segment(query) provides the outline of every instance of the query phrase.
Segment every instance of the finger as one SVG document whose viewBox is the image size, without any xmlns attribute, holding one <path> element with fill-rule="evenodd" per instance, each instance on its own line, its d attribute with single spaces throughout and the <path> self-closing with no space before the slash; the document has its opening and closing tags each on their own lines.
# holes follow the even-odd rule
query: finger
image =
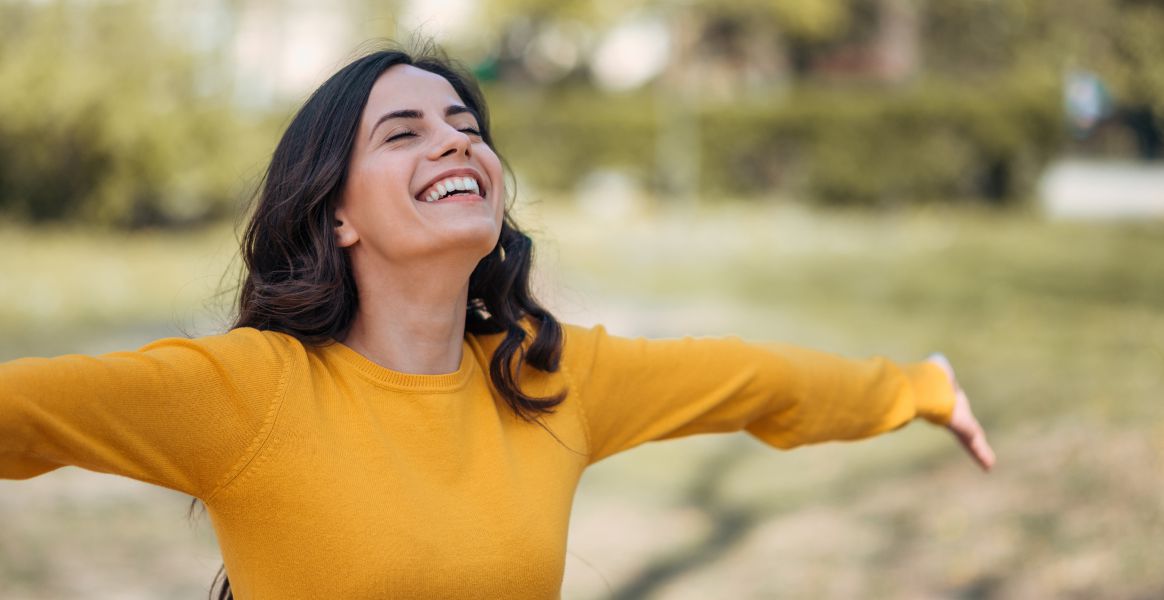
<svg viewBox="0 0 1164 600">
<path fill-rule="evenodd" d="M 972 456 L 985 471 L 990 471 L 996 462 L 996 457 L 993 450 L 987 441 L 984 433 L 980 429 L 965 445 L 967 449 Z"/>
<path fill-rule="evenodd" d="M 984 430 L 974 416 L 968 410 L 961 415 L 961 418 L 950 424 L 950 430 L 954 433 L 966 450 L 984 470 L 988 471 L 992 468 L 995 461 L 995 456 L 993 451 L 986 439 Z"/>
</svg>

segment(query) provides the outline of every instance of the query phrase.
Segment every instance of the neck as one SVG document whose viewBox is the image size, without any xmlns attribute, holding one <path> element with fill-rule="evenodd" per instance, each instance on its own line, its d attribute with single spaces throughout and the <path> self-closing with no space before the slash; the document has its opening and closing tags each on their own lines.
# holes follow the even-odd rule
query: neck
<svg viewBox="0 0 1164 600">
<path fill-rule="evenodd" d="M 399 372 L 415 374 L 443 374 L 455 372 L 460 366 L 464 334 L 469 272 L 452 274 L 427 264 L 424 268 L 414 265 L 410 267 L 378 267 L 373 276 L 356 276 L 359 283 L 359 308 L 343 343 L 379 365 Z"/>
</svg>

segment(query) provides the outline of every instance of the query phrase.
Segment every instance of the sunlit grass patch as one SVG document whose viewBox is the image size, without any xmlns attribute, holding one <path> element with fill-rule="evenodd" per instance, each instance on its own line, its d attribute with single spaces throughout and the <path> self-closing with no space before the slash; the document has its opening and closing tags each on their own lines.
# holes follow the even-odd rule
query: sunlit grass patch
<svg viewBox="0 0 1164 600">
<path fill-rule="evenodd" d="M 230 225 L 188 232 L 152 231 L 128 234 L 73 227 L 28 229 L 5 224 L 0 229 L 0 332 L 6 339 L 0 357 L 14 357 L 24 353 L 61 353 L 84 348 L 70 348 L 70 344 L 150 324 L 152 332 L 161 329 L 177 334 L 182 330 L 199 331 L 214 327 L 226 313 L 235 279 L 226 274 L 238 265 L 232 260 L 237 248 Z"/>
</svg>

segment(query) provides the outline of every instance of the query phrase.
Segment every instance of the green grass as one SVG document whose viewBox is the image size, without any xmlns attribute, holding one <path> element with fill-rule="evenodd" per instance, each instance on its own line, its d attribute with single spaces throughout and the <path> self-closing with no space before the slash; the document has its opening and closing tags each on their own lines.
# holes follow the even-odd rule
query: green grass
<svg viewBox="0 0 1164 600">
<path fill-rule="evenodd" d="M 0 226 L 3 251 L 0 256 L 0 331 L 6 342 L 0 346 L 0 360 L 26 355 L 49 355 L 77 351 L 122 349 L 152 334 L 180 335 L 182 331 L 205 332 L 224 323 L 233 278 L 223 277 L 238 261 L 231 263 L 238 247 L 230 225 L 193 232 L 147 232 L 130 235 L 110 233 L 75 227 L 27 229 L 8 224 Z"/>
<path fill-rule="evenodd" d="M 570 541 L 564 598 L 1041 597 L 1143 598 L 1164 595 L 1164 572 L 1159 568 L 1164 512 L 1164 223 L 1082 224 L 1044 222 L 1032 216 L 941 208 L 877 215 L 726 204 L 713 209 L 666 212 L 639 211 L 605 219 L 551 207 L 521 207 L 538 245 L 537 287 L 563 321 L 605 323 L 615 333 L 663 336 L 717 333 L 789 341 L 849 355 L 881 354 L 912 361 L 938 349 L 950 356 L 1000 457 L 996 472 L 982 476 L 942 429 L 919 424 L 874 440 L 776 452 L 745 436 L 709 436 L 645 446 L 604 461 L 589 471 L 578 493 Z M 211 330 L 225 321 L 221 311 L 205 316 L 234 250 L 230 227 L 189 234 L 112 235 L 80 230 L 27 230 L 5 226 L 0 264 L 0 357 L 125 348 L 184 329 Z M 115 593 L 205 588 L 217 566 L 204 523 L 192 533 L 185 525 L 182 499 L 153 494 L 111 477 L 93 480 L 64 472 L 23 483 L 0 482 L 0 557 L 0 584 L 0 596 L 24 598 L 81 597 L 76 581 Z M 146 515 L 156 528 L 134 528 L 132 514 Z M 138 512 L 110 510 L 111 502 L 136 507 Z"/>
</svg>

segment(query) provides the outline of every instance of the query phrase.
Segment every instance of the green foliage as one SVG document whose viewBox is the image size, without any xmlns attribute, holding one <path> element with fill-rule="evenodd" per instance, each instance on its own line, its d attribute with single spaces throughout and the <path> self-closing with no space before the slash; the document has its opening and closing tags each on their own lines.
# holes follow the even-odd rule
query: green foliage
<svg viewBox="0 0 1164 600">
<path fill-rule="evenodd" d="M 676 54 L 694 61 L 711 30 L 736 40 L 701 52 L 771 53 L 778 46 L 794 66 L 785 80 L 737 86 L 736 91 L 782 86 L 778 94 L 711 105 L 679 100 L 684 63 L 663 76 L 656 89 L 611 98 L 581 85 L 585 68 L 548 89 L 491 88 L 501 149 L 528 180 L 549 189 L 568 189 L 593 169 L 617 168 L 641 177 L 653 190 L 664 191 L 678 181 L 698 181 L 703 194 L 739 196 L 793 194 L 835 204 L 870 204 L 976 196 L 1004 202 L 1028 196 L 1044 162 L 1064 143 L 1059 103 L 1062 73 L 1073 68 L 1095 72 L 1105 81 L 1119 106 L 1164 116 L 1164 34 L 1164 5 L 1156 0 L 1016 0 L 1010 3 L 975 0 L 745 0 L 729 3 L 695 0 L 568 1 L 488 0 L 483 4 L 488 32 L 578 23 L 580 53 L 593 46 L 602 31 L 633 15 L 655 14 L 680 30 Z M 236 213 L 239 201 L 248 196 L 278 129 L 271 115 L 244 115 L 232 99 L 230 69 L 222 57 L 193 51 L 171 2 L 50 0 L 46 2 L 0 2 L 0 181 L 0 216 L 37 222 L 75 220 L 126 227 L 197 222 Z M 868 42 L 881 11 L 903 11 L 917 20 L 922 71 L 900 87 L 826 87 L 811 69 L 814 60 L 850 45 Z M 659 165 L 686 151 L 699 158 L 698 178 L 668 178 L 678 165 Z M 387 18 L 392 1 L 350 9 L 373 23 Z M 748 50 L 754 39 L 777 40 L 772 47 Z M 239 7 L 227 2 L 228 19 L 242 19 Z M 505 41 L 484 36 L 494 52 Z"/>
<path fill-rule="evenodd" d="M 979 0 L 932 0 L 924 4 L 923 19 L 927 65 L 929 70 L 959 77 L 973 76 L 988 77 L 1017 69 L 1040 69 L 1053 76 L 1068 68 L 1077 68 L 1097 72 L 1111 88 L 1118 102 L 1151 107 L 1164 114 L 1164 73 L 1159 64 L 1164 54 L 1164 4 L 1156 0 L 1025 0 L 1009 2 L 983 2 Z"/>
<path fill-rule="evenodd" d="M 172 39 L 184 39 L 165 29 L 178 24 L 158 22 L 163 13 L 139 2 L 97 3 L 0 3 L 0 86 L 10 92 L 0 96 L 0 212 L 32 222 L 77 219 L 107 225 L 134 226 L 196 222 L 231 213 L 246 192 L 245 173 L 264 142 L 229 104 L 226 91 L 215 80 L 225 76 Z"/>
<path fill-rule="evenodd" d="M 868 4 L 870 0 L 816 0 L 809 2 L 798 0 L 737 0 L 731 3 L 725 3 L 714 0 L 697 0 L 693 3 L 708 19 L 721 16 L 732 17 L 761 27 L 773 25 L 778 28 L 780 34 L 795 40 L 805 42 L 825 41 L 837 38 L 848 32 L 861 17 L 859 13 L 863 4 Z"/>
<path fill-rule="evenodd" d="M 998 84 L 987 89 L 936 83 L 921 85 L 902 91 L 876 88 L 802 90 L 777 101 L 736 102 L 693 109 L 692 114 L 663 119 L 659 100 L 644 95 L 604 97 L 580 90 L 531 97 L 491 90 L 501 150 L 523 175 L 539 186 L 566 190 L 592 169 L 613 168 L 637 174 L 657 186 L 656 145 L 662 127 L 674 127 L 683 118 L 697 121 L 702 194 L 740 196 L 795 194 L 834 204 L 871 204 L 951 198 L 984 198 L 1000 202 L 1020 199 L 1030 193 L 1041 168 L 1063 141 L 1059 101 L 1056 88 L 1030 80 Z"/>
<path fill-rule="evenodd" d="M 498 149 L 514 167 L 536 185 L 553 189 L 569 189 L 583 176 L 594 169 L 615 166 L 637 170 L 643 175 L 649 175 L 655 154 L 655 136 L 657 129 L 650 99 L 642 96 L 606 97 L 591 89 L 557 90 L 538 95 L 530 95 L 518 90 L 498 87 L 486 90 L 492 113 Z"/>
<path fill-rule="evenodd" d="M 1096 73 L 1108 86 L 1117 105 L 1116 117 L 1138 111 L 1153 115 L 1164 128 L 1164 70 L 1157 64 L 1164 55 L 1164 5 L 1156 0 L 1017 0 L 1009 3 L 974 0 L 830 0 L 822 2 L 747 0 L 729 3 L 660 1 L 631 4 L 664 15 L 686 14 L 685 28 L 693 32 L 685 54 L 699 73 L 699 57 L 726 51 L 738 62 L 749 52 L 748 40 L 772 39 L 794 66 L 785 84 L 791 91 L 785 98 L 711 108 L 687 117 L 698 121 L 701 145 L 687 150 L 700 156 L 703 193 L 760 194 L 776 191 L 805 194 L 833 203 L 862 203 L 945 197 L 984 197 L 1001 202 L 1028 196 L 1044 162 L 1065 143 L 1060 108 L 1063 73 L 1077 69 Z M 569 187 L 591 168 L 612 167 L 630 171 L 657 185 L 658 144 L 674 143 L 661 128 L 678 125 L 659 114 L 660 105 L 648 96 L 607 98 L 581 90 L 576 100 L 560 89 L 532 100 L 510 97 L 517 109 L 500 109 L 498 118 L 516 164 L 532 180 L 553 188 Z M 813 90 L 829 77 L 813 71 L 814 60 L 827 63 L 831 54 L 857 51 L 884 33 L 877 16 L 892 13 L 917 26 L 918 80 L 958 83 L 907 83 L 900 89 Z M 678 91 L 686 65 L 677 65 L 660 85 Z M 542 19 L 570 18 L 550 3 L 539 13 Z"/>
</svg>

